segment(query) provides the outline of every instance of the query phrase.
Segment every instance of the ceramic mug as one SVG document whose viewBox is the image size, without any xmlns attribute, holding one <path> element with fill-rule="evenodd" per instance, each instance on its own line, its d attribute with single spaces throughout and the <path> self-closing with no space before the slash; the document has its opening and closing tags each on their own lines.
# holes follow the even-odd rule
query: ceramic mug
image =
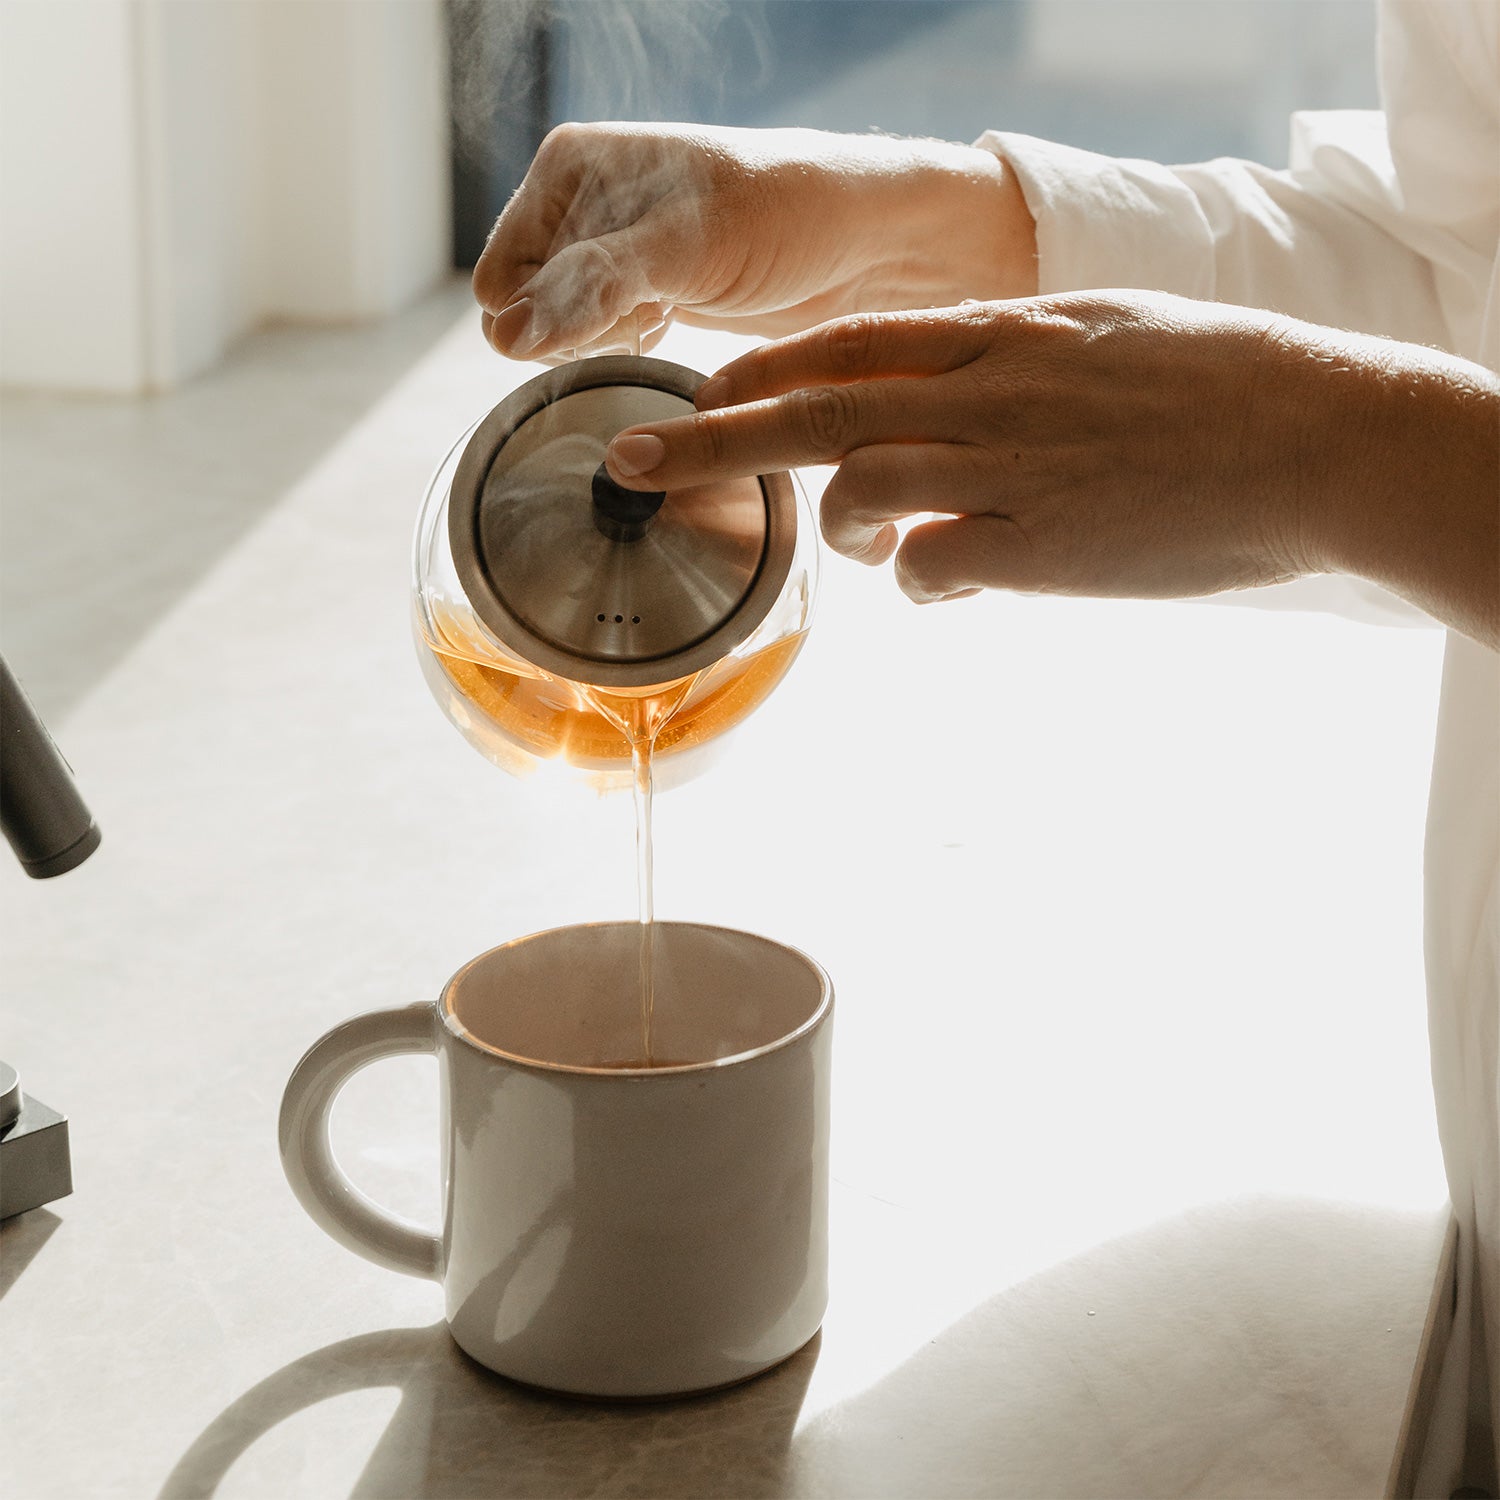
<svg viewBox="0 0 1500 1500">
<path fill-rule="evenodd" d="M 642 1067 L 641 926 L 621 921 L 557 929 L 518 939 L 473 959 L 448 981 L 438 1001 L 358 1016 L 329 1031 L 300 1060 L 283 1095 L 279 1135 L 283 1165 L 295 1194 L 314 1220 L 337 1241 L 382 1266 L 442 1282 L 449 1330 L 466 1353 L 496 1372 L 531 1385 L 580 1396 L 635 1398 L 687 1394 L 748 1379 L 789 1357 L 817 1332 L 826 1306 L 831 985 L 822 968 L 799 952 L 753 934 L 688 923 L 656 922 L 651 931 L 653 1067 Z M 435 1052 L 441 1080 L 444 1212 L 437 1234 L 383 1212 L 348 1180 L 331 1155 L 328 1121 L 333 1099 L 352 1073 L 386 1055 Z"/>
</svg>

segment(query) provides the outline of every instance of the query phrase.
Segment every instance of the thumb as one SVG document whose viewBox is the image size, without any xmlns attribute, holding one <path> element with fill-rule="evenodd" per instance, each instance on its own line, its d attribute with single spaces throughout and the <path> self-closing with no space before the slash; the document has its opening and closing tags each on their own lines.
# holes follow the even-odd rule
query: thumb
<svg viewBox="0 0 1500 1500">
<path fill-rule="evenodd" d="M 1032 545 L 1018 524 L 1004 516 L 982 515 L 928 521 L 909 529 L 896 554 L 894 572 L 898 585 L 914 602 L 922 604 L 969 596 L 984 588 L 1001 588 L 1024 592 L 1041 592 L 1046 582 L 1039 574 Z"/>
</svg>

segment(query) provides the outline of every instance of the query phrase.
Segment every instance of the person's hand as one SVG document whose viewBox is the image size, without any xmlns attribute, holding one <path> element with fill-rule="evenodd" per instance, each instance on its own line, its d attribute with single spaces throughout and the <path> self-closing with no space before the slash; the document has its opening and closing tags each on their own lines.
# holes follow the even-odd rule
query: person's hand
<svg viewBox="0 0 1500 1500">
<path fill-rule="evenodd" d="M 518 358 L 547 358 L 586 349 L 648 342 L 671 315 L 703 325 L 775 336 L 852 312 L 953 304 L 964 298 L 1021 295 L 1036 289 L 1034 224 L 1010 169 L 989 152 L 963 145 L 798 130 L 751 130 L 682 125 L 593 124 L 560 126 L 546 137 L 521 187 L 495 225 L 472 278 L 486 337 L 499 352 Z"/>
<path fill-rule="evenodd" d="M 1500 616 L 1496 581 L 1500 382 L 1479 367 L 1415 346 L 1337 333 L 1262 312 L 1153 294 L 1081 293 L 923 312 L 846 318 L 744 354 L 699 390 L 696 415 L 628 428 L 607 449 L 608 467 L 625 486 L 661 490 L 809 464 L 838 464 L 822 500 L 822 532 L 834 550 L 875 565 L 894 555 L 897 582 L 917 602 L 958 597 L 984 588 L 1104 596 L 1189 596 L 1262 585 L 1308 572 L 1347 571 L 1382 582 L 1477 639 L 1494 641 Z M 900 537 L 898 522 L 937 513 Z"/>
<path fill-rule="evenodd" d="M 630 429 L 607 452 L 611 470 L 627 485 L 663 489 L 808 464 L 837 463 L 821 503 L 824 536 L 835 551 L 875 565 L 896 554 L 896 580 L 921 603 L 994 586 L 1034 592 L 1145 596 L 1198 594 L 1268 582 L 1308 568 L 1294 492 L 1282 484 L 1282 446 L 1246 429 L 1270 317 L 1167 297 L 1120 297 L 1090 293 L 841 320 L 755 350 L 727 366 L 699 392 L 699 415 Z M 926 512 L 948 517 L 922 522 L 898 538 L 897 523 Z"/>
</svg>

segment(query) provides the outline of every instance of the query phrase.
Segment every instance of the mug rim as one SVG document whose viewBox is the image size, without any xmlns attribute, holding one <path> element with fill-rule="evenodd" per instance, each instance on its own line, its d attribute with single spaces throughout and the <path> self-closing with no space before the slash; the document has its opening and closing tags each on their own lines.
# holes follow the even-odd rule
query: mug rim
<svg viewBox="0 0 1500 1500">
<path fill-rule="evenodd" d="M 686 1075 L 749 1062 L 788 1047 L 824 1024 L 833 1005 L 833 986 L 828 972 L 818 961 L 794 946 L 760 934 L 710 923 L 665 919 L 653 925 L 690 928 L 767 943 L 800 960 L 820 982 L 820 1000 L 811 1014 L 793 1030 L 760 1046 L 719 1058 L 677 1065 L 626 1068 L 554 1062 L 527 1057 L 482 1040 L 464 1026 L 454 1013 L 452 997 L 458 984 L 474 967 L 496 954 L 541 937 L 566 931 L 640 925 L 627 919 L 573 923 L 534 931 L 503 942 L 467 960 L 446 982 L 435 1006 L 443 1029 L 456 1040 L 489 1057 L 517 1067 L 545 1073 L 624 1079 Z"/>
</svg>

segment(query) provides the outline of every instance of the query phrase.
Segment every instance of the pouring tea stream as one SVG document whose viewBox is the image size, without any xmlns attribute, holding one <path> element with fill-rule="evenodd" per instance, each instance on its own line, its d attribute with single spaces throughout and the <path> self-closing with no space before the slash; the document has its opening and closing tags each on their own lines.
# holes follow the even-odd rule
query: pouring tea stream
<svg viewBox="0 0 1500 1500">
<path fill-rule="evenodd" d="M 709 747 L 763 702 L 794 661 L 809 626 L 816 588 L 816 532 L 805 497 L 787 472 L 650 495 L 616 486 L 603 465 L 605 447 L 625 427 L 690 412 L 702 374 L 655 358 L 607 355 L 552 368 L 511 393 L 455 444 L 431 483 L 416 527 L 413 586 L 414 628 L 424 677 L 451 722 L 492 762 L 519 776 L 559 761 L 605 789 L 630 783 L 636 805 L 643 1065 L 651 1066 L 651 965 L 653 941 L 651 802 L 658 767 L 683 780 L 701 770 Z"/>
</svg>

